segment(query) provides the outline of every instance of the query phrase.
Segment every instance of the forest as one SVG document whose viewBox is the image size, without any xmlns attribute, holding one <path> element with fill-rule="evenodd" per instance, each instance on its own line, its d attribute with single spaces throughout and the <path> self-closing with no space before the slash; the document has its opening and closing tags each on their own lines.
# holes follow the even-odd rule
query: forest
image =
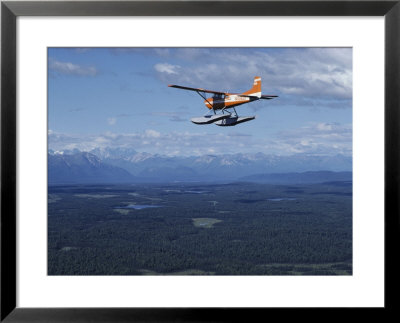
<svg viewBox="0 0 400 323">
<path fill-rule="evenodd" d="M 226 184 L 179 183 L 169 184 L 73 185 L 48 187 L 48 275 L 352 275 L 352 182 L 336 182 L 301 185 L 273 185 L 239 182 Z"/>
</svg>

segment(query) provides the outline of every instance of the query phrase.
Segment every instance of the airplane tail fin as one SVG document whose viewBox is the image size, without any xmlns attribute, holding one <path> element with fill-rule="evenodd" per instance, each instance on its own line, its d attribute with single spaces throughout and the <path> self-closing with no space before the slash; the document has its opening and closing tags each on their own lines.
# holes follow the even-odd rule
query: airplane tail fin
<svg viewBox="0 0 400 323">
<path fill-rule="evenodd" d="M 258 96 L 256 97 L 261 97 L 261 77 L 257 76 L 255 78 L 254 76 L 254 81 L 253 86 L 250 90 L 243 93 L 243 94 L 247 95 Z"/>
</svg>

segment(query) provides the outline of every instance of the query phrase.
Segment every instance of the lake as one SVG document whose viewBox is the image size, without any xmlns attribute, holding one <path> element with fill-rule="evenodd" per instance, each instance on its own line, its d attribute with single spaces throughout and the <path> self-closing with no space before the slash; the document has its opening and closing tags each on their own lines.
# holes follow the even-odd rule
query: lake
<svg viewBox="0 0 400 323">
<path fill-rule="evenodd" d="M 117 209 L 134 209 L 139 210 L 147 208 L 154 208 L 161 207 L 163 206 L 155 205 L 147 205 L 145 204 L 141 205 L 135 204 L 131 204 L 126 206 L 114 207 Z"/>
</svg>

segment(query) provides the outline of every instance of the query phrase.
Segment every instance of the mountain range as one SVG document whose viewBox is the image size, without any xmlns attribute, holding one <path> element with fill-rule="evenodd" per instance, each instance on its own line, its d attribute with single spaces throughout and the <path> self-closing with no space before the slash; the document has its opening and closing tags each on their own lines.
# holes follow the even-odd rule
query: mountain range
<svg viewBox="0 0 400 323">
<path fill-rule="evenodd" d="M 122 183 L 135 181 L 135 178 L 129 172 L 119 167 L 116 167 L 103 162 L 95 155 L 85 152 L 79 152 L 81 153 L 67 154 L 48 154 L 48 178 L 49 184 L 62 184 L 85 183 Z"/>
<path fill-rule="evenodd" d="M 267 155 L 262 153 L 248 154 L 239 153 L 235 154 L 174 157 L 136 151 L 132 149 L 114 148 L 97 148 L 88 152 L 83 152 L 78 150 L 66 151 L 57 151 L 49 150 L 48 157 L 49 184 L 74 183 L 116 183 L 139 182 L 179 182 L 204 181 L 215 182 L 228 181 L 283 182 L 314 182 L 344 180 L 351 180 L 352 158 L 347 156 L 340 155 L 332 156 L 319 156 L 297 155 L 285 156 Z M 311 176 L 309 172 L 319 175 Z"/>
</svg>

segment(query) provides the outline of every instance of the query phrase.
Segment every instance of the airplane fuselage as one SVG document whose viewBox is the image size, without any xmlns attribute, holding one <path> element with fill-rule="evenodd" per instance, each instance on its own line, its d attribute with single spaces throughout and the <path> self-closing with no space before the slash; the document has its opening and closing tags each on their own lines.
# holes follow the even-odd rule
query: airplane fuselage
<svg viewBox="0 0 400 323">
<path fill-rule="evenodd" d="M 204 103 L 208 109 L 212 109 L 217 110 L 226 108 L 233 107 L 246 103 L 257 100 L 259 98 L 242 97 L 244 96 L 236 95 L 228 95 L 224 97 L 226 98 L 210 98 L 204 101 Z"/>
</svg>

